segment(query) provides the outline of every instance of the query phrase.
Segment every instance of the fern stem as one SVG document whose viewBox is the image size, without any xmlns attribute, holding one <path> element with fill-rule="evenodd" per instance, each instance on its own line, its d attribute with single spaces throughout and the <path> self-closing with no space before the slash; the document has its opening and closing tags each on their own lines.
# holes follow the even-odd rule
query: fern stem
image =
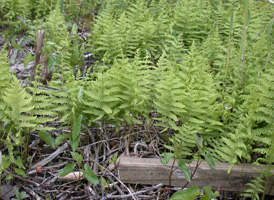
<svg viewBox="0 0 274 200">
<path fill-rule="evenodd" d="M 230 186 L 231 178 L 231 173 L 232 175 L 231 170 L 229 174 L 229 179 L 226 191 L 225 190 L 225 195 L 224 199 L 227 199 L 227 193 Z"/>
<path fill-rule="evenodd" d="M 29 149 L 30 137 L 30 132 L 28 129 L 27 139 L 25 143 L 25 151 L 24 156 L 23 159 L 24 157 L 24 162 L 27 162 L 27 157 Z"/>
<path fill-rule="evenodd" d="M 242 39 L 241 44 L 240 51 L 239 62 L 243 61 L 242 62 L 242 68 L 241 75 L 242 85 L 244 81 L 243 79 L 245 78 L 243 78 L 244 74 L 245 58 L 244 60 L 245 50 L 245 30 L 248 28 L 244 26 L 243 29 Z"/>
<path fill-rule="evenodd" d="M 196 172 L 198 168 L 202 162 L 201 160 L 199 163 L 199 156 L 194 170 L 192 174 L 191 175 L 190 179 L 191 181 Z M 191 182 L 188 182 L 187 180 L 186 184 L 181 188 L 183 189 Z"/>
<path fill-rule="evenodd" d="M 225 77 L 227 77 L 229 64 L 230 59 L 230 55 L 231 43 L 231 39 L 229 40 L 228 49 L 227 57 L 226 66 Z"/>
<path fill-rule="evenodd" d="M 169 187 L 171 187 L 171 177 L 173 173 L 173 170 L 176 159 L 176 157 L 174 157 L 172 165 L 170 170 L 169 179 Z"/>
<path fill-rule="evenodd" d="M 272 163 L 270 161 L 269 167 L 267 167 L 267 171 L 268 171 L 266 178 L 266 181 L 265 182 L 263 195 L 261 200 L 264 200 L 265 198 L 267 187 L 269 180 L 270 175 L 268 174 L 272 173 L 270 171 L 272 167 Z"/>
<path fill-rule="evenodd" d="M 244 166 L 245 166 L 245 162 L 243 162 L 242 169 L 241 170 L 240 181 L 238 185 L 236 199 L 237 199 L 239 195 L 239 190 L 241 185 L 241 181 L 243 176 Z"/>
</svg>

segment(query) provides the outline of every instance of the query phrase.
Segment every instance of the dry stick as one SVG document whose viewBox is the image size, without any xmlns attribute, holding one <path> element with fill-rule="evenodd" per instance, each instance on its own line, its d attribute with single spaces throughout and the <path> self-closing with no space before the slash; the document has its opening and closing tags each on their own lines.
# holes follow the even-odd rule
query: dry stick
<svg viewBox="0 0 274 200">
<path fill-rule="evenodd" d="M 37 35 L 36 51 L 35 62 L 33 66 L 32 65 L 31 74 L 31 81 L 35 81 L 36 69 L 36 68 L 40 61 L 40 57 L 42 53 L 43 41 L 44 36 L 45 32 L 40 30 L 38 30 Z"/>
<path fill-rule="evenodd" d="M 94 174 L 95 173 L 99 172 L 98 171 L 98 167 L 97 163 L 99 162 L 99 154 L 98 149 L 96 145 L 93 145 L 93 147 L 95 154 L 96 158 L 95 156 L 95 161 L 93 167 Z M 88 128 L 87 129 L 87 130 L 92 141 L 92 143 L 95 143 L 95 139 L 94 136 Z"/>
<path fill-rule="evenodd" d="M 59 168 L 69 163 L 66 161 L 52 166 L 44 167 L 43 170 L 48 170 L 52 168 Z M 34 170 L 32 170 L 26 173 L 29 175 L 31 175 L 37 173 L 36 169 Z"/>
<path fill-rule="evenodd" d="M 103 166 L 99 163 L 97 163 L 98 165 L 104 169 L 106 170 L 104 171 L 108 173 L 115 178 L 122 186 L 126 188 L 134 200 L 137 200 L 134 196 L 130 189 L 117 177 L 110 171 L 107 169 L 103 167 L 105 166 Z M 94 162 L 96 161 L 92 159 Z"/>
<path fill-rule="evenodd" d="M 7 170 L 2 170 L 4 171 L 8 174 L 10 174 L 14 177 L 26 182 L 28 182 L 35 185 L 37 187 L 41 186 L 40 185 L 40 184 L 35 182 L 28 179 L 26 179 L 18 175 L 14 174 Z"/>
<path fill-rule="evenodd" d="M 31 169 L 33 169 L 37 167 L 38 166 L 43 166 L 50 162 L 52 160 L 64 151 L 68 146 L 68 145 L 66 142 L 64 145 L 59 148 L 49 156 L 41 161 L 32 166 Z"/>
<path fill-rule="evenodd" d="M 155 186 L 153 186 L 151 187 L 143 190 L 132 193 L 133 195 L 137 195 L 145 193 L 151 191 L 155 190 L 163 186 L 163 184 L 159 184 Z M 110 199 L 123 199 L 131 197 L 131 194 L 127 194 L 129 195 L 112 195 L 114 196 L 107 195 L 107 197 L 105 198 Z"/>
<path fill-rule="evenodd" d="M 27 187 L 23 186 L 24 190 L 25 190 L 34 197 L 35 197 L 36 200 L 41 200 L 43 199 L 39 197 L 34 191 Z"/>
<path fill-rule="evenodd" d="M 120 195 L 124 195 L 124 193 L 121 189 L 116 183 L 114 186 L 116 189 L 120 194 Z M 112 178 L 111 176 L 107 176 L 107 177 L 111 183 L 115 183 L 115 182 Z"/>
</svg>

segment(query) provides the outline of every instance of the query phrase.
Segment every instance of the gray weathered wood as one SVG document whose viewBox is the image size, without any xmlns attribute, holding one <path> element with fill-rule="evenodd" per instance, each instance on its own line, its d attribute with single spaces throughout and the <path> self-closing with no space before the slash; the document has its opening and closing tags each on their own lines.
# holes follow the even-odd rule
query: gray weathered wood
<svg viewBox="0 0 274 200">
<path fill-rule="evenodd" d="M 212 172 L 210 168 L 206 162 L 202 162 L 190 183 L 189 183 L 187 187 L 194 186 L 204 187 L 205 186 L 212 186 L 212 190 L 233 191 L 243 191 L 249 187 L 244 186 L 259 175 L 259 172 L 254 169 L 255 167 L 260 170 L 264 170 L 265 168 L 256 166 L 249 164 L 245 164 L 242 172 L 242 165 L 235 165 L 230 175 L 227 172 L 229 168 L 230 164 L 226 163 L 217 162 L 215 163 L 216 171 Z M 169 178 L 170 169 L 172 164 L 172 160 L 166 165 L 162 164 L 159 159 L 129 157 L 121 156 L 118 168 L 121 181 L 125 183 L 155 185 L 161 183 L 165 185 L 169 184 Z M 176 169 L 172 175 L 171 184 L 172 186 L 181 187 L 187 182 L 180 170 Z M 273 183 L 272 179 L 269 179 L 267 194 L 274 194 L 273 189 L 271 192 L 271 188 Z M 189 166 L 190 170 L 193 171 L 196 165 L 196 161 L 193 161 Z M 177 164 L 174 165 L 177 169 Z"/>
</svg>

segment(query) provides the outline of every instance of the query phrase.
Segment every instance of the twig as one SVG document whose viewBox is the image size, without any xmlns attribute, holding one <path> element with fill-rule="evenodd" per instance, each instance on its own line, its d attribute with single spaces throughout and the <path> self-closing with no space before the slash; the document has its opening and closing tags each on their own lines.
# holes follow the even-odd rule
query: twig
<svg viewBox="0 0 274 200">
<path fill-rule="evenodd" d="M 137 142 L 134 147 L 134 153 L 137 157 L 138 153 L 138 149 L 137 151 L 138 146 L 142 146 L 146 148 L 147 150 L 148 146 L 146 144 Z"/>
<path fill-rule="evenodd" d="M 23 186 L 24 189 L 30 194 L 34 197 L 35 197 L 36 200 L 42 200 L 42 198 L 41 198 L 31 189 L 27 187 Z"/>
<path fill-rule="evenodd" d="M 44 167 L 43 169 L 44 171 L 50 169 L 55 168 L 59 168 L 69 163 L 66 161 L 52 166 Z M 34 170 L 32 170 L 26 173 L 29 175 L 31 175 L 37 173 L 36 169 Z"/>
<path fill-rule="evenodd" d="M 143 190 L 132 193 L 132 195 L 138 195 L 151 191 L 155 190 L 163 186 L 162 182 L 161 184 L 159 184 L 155 186 L 148 188 L 147 188 Z M 106 199 L 123 199 L 131 197 L 131 194 L 127 194 L 129 195 L 108 195 L 107 194 Z"/>
<path fill-rule="evenodd" d="M 105 170 L 105 173 L 107 173 L 114 177 L 123 187 L 125 187 L 130 194 L 130 198 L 131 197 L 135 200 L 137 200 L 134 196 L 130 189 L 117 177 L 110 171 L 99 163 L 96 163 Z M 96 161 L 94 159 L 90 159 L 94 162 Z"/>
<path fill-rule="evenodd" d="M 12 176 L 17 178 L 23 181 L 28 182 L 35 185 L 37 187 L 38 187 L 41 185 L 37 183 L 28 179 L 26 179 L 18 175 L 12 173 L 7 170 L 2 170 L 4 171 L 8 174 L 11 174 Z"/>
<path fill-rule="evenodd" d="M 120 195 L 124 195 L 124 193 L 121 189 L 116 183 L 114 186 L 116 189 L 120 194 Z M 107 177 L 111 183 L 114 183 L 114 181 L 111 176 L 107 176 Z"/>
<path fill-rule="evenodd" d="M 37 167 L 38 166 L 43 166 L 50 162 L 52 160 L 64 151 L 68 146 L 68 145 L 66 142 L 64 145 L 59 148 L 49 156 L 41 161 L 32 166 L 31 169 L 33 169 Z"/>
<path fill-rule="evenodd" d="M 97 163 L 99 162 L 99 153 L 98 149 L 96 145 L 93 145 L 93 147 L 95 154 L 95 161 L 93 167 L 94 174 L 95 173 L 99 172 L 98 171 L 98 167 Z M 94 136 L 88 128 L 87 129 L 87 130 L 91 139 L 94 144 L 95 140 Z"/>
</svg>

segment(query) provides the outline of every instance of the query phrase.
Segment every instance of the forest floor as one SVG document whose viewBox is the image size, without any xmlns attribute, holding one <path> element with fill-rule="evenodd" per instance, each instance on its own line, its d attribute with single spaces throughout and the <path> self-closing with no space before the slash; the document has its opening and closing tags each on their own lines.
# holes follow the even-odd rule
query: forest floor
<svg viewBox="0 0 274 200">
<path fill-rule="evenodd" d="M 71 155 L 71 150 L 69 140 L 61 145 L 53 149 L 43 142 L 36 132 L 32 132 L 28 155 L 28 164 L 25 166 L 27 177 L 23 177 L 15 174 L 9 170 L 4 170 L 3 175 L 13 174 L 14 179 L 7 181 L 2 181 L 2 199 L 7 200 L 19 195 L 21 199 L 49 199 L 63 200 L 72 199 L 99 199 L 104 200 L 108 199 L 161 200 L 169 199 L 173 194 L 182 188 L 170 187 L 166 186 L 160 183 L 156 185 L 128 184 L 119 179 L 119 168 L 118 164 L 119 156 L 123 154 L 129 156 L 147 158 L 161 158 L 160 153 L 164 148 L 164 141 L 168 136 L 168 134 L 159 136 L 159 127 L 153 126 L 153 120 L 150 124 L 134 125 L 133 130 L 134 134 L 129 137 L 129 127 L 122 127 L 117 131 L 114 126 L 98 124 L 98 127 L 82 127 L 80 144 L 77 151 L 82 155 L 83 161 L 88 163 L 99 178 L 99 184 L 95 185 L 84 179 L 79 179 L 76 177 L 71 177 L 66 180 L 58 177 L 58 172 L 68 164 L 75 162 Z M 22 86 L 25 87 L 29 85 L 30 70 L 33 64 L 31 61 L 26 68 L 24 65 L 24 61 L 26 54 L 21 52 L 16 49 L 10 47 L 8 48 L 11 66 L 10 70 L 14 71 Z M 70 134 L 70 130 L 62 130 L 58 129 L 58 123 L 47 124 L 57 129 L 52 132 L 53 137 L 57 137 L 58 133 L 66 134 Z M 236 194 L 230 192 L 226 193 L 221 191 L 217 199 L 221 200 L 226 199 L 236 199 Z M 85 65 L 89 67 L 93 62 L 92 54 L 86 53 Z M 22 46 L 25 52 L 33 52 L 34 45 L 31 41 L 28 45 Z M 4 41 L 0 37 L 0 48 L 3 48 Z M 7 147 L 1 149 L 2 153 Z M 248 199 L 242 197 L 238 199 Z M 76 169 L 80 170 L 78 165 Z M 14 190 L 15 186 L 18 190 Z"/>
</svg>

